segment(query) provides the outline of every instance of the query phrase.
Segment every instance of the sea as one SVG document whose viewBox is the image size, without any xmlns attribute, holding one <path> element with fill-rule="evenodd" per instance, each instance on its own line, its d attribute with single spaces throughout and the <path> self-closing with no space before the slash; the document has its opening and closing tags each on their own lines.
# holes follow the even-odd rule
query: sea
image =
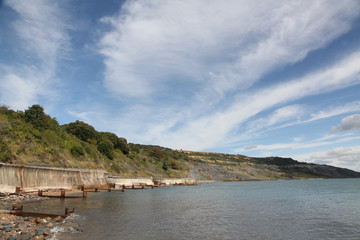
<svg viewBox="0 0 360 240">
<path fill-rule="evenodd" d="M 55 199 L 24 204 L 24 210 L 42 211 L 56 213 L 63 213 L 65 208 L 75 208 L 75 214 L 67 219 L 64 223 L 56 227 L 52 232 L 53 239 L 96 239 L 145 240 L 212 239 L 226 240 L 241 239 L 298 239 L 355 239 L 360 240 L 360 179 L 318 179 L 312 180 L 243 181 L 239 182 L 215 182 L 192 186 L 183 186 L 163 187 L 151 189 L 88 193 L 87 199 Z"/>
</svg>

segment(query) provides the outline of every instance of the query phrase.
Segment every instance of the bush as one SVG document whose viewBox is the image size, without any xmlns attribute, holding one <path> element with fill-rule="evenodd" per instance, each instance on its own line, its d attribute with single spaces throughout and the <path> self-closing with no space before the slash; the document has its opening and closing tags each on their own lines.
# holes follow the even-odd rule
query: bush
<svg viewBox="0 0 360 240">
<path fill-rule="evenodd" d="M 0 162 L 8 162 L 12 157 L 12 155 L 6 144 L 4 142 L 0 140 Z"/>
<path fill-rule="evenodd" d="M 71 153 L 75 156 L 80 156 L 84 155 L 84 151 L 82 147 L 78 146 L 73 146 L 71 149 Z"/>
<path fill-rule="evenodd" d="M 112 170 L 117 173 L 121 173 L 121 167 L 118 165 L 114 163 L 111 165 L 111 170 Z"/>
<path fill-rule="evenodd" d="M 102 141 L 98 144 L 98 149 L 102 154 L 106 156 L 110 159 L 112 160 L 114 158 L 113 147 L 112 143 L 110 141 L 106 140 Z"/>
<path fill-rule="evenodd" d="M 108 140 L 112 143 L 114 148 L 117 149 L 121 150 L 124 154 L 128 154 L 130 152 L 130 148 L 127 143 L 127 140 L 124 138 L 118 138 L 116 134 L 109 132 L 102 132 L 101 134 L 103 139 L 107 139 Z"/>
<path fill-rule="evenodd" d="M 162 149 L 159 147 L 153 147 L 149 154 L 152 157 L 158 160 L 160 160 L 164 158 L 164 154 Z"/>
<path fill-rule="evenodd" d="M 44 113 L 44 108 L 39 105 L 33 105 L 26 110 L 24 115 L 25 121 L 31 123 L 35 128 L 40 129 L 54 129 L 58 126 L 58 122 L 54 119 Z"/>
<path fill-rule="evenodd" d="M 83 141 L 88 141 L 86 142 L 92 143 L 97 142 L 98 138 L 99 140 L 99 135 L 97 131 L 90 125 L 84 122 L 80 121 L 78 121 L 64 125 L 65 129 L 65 131 L 74 135 Z"/>
</svg>

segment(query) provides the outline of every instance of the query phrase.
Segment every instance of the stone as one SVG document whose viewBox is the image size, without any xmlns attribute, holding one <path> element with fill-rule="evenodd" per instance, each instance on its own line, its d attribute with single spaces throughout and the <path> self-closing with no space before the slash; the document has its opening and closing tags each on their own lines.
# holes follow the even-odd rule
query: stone
<svg viewBox="0 0 360 240">
<path fill-rule="evenodd" d="M 26 234 L 18 236 L 18 239 L 21 240 L 29 240 L 33 237 L 32 236 L 28 234 Z"/>
<path fill-rule="evenodd" d="M 56 216 L 58 217 L 54 218 L 54 221 L 57 222 L 62 222 L 63 218 L 60 216 Z"/>
<path fill-rule="evenodd" d="M 27 225 L 25 222 L 21 222 L 18 224 L 18 228 L 20 228 L 22 230 L 26 229 Z"/>
<path fill-rule="evenodd" d="M 44 234 L 45 230 L 43 228 L 39 228 L 35 230 L 35 236 L 39 236 Z"/>
<path fill-rule="evenodd" d="M 54 225 L 54 224 L 50 222 L 45 226 L 49 227 L 53 227 Z"/>
</svg>

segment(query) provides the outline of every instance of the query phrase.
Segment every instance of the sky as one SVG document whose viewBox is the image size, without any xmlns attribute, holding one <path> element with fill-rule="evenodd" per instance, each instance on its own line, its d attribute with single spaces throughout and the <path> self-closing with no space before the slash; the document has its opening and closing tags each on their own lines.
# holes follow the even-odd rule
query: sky
<svg viewBox="0 0 360 240">
<path fill-rule="evenodd" d="M 93 125 L 96 130 L 113 132 L 133 143 L 156 145 L 177 149 L 238 154 L 255 157 L 281 156 L 311 163 L 326 164 L 360 171 L 360 0 L 328 0 L 300 1 L 266 0 L 262 1 L 244 0 L 165 0 L 101 1 L 73 0 L 54 1 L 48 0 L 0 0 L 0 104 L 15 110 L 24 110 L 35 104 L 40 104 L 50 116 L 55 117 L 61 125 L 79 120 Z"/>
</svg>

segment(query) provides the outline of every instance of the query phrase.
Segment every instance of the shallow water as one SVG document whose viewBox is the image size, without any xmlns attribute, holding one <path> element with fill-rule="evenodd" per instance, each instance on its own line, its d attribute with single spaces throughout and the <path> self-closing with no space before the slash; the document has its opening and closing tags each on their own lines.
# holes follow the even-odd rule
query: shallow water
<svg viewBox="0 0 360 240">
<path fill-rule="evenodd" d="M 23 206 L 26 210 L 49 211 L 59 213 L 63 213 L 65 207 L 75 208 L 77 214 L 68 220 L 63 229 L 56 235 L 56 239 L 168 239 L 318 239 L 360 239 L 360 179 L 330 179 L 328 180 L 309 180 L 209 183 L 198 186 L 185 186 L 149 189 L 143 190 L 129 190 L 125 192 L 114 192 L 88 193 L 88 199 L 56 199 L 39 202 L 29 203 Z"/>
</svg>

